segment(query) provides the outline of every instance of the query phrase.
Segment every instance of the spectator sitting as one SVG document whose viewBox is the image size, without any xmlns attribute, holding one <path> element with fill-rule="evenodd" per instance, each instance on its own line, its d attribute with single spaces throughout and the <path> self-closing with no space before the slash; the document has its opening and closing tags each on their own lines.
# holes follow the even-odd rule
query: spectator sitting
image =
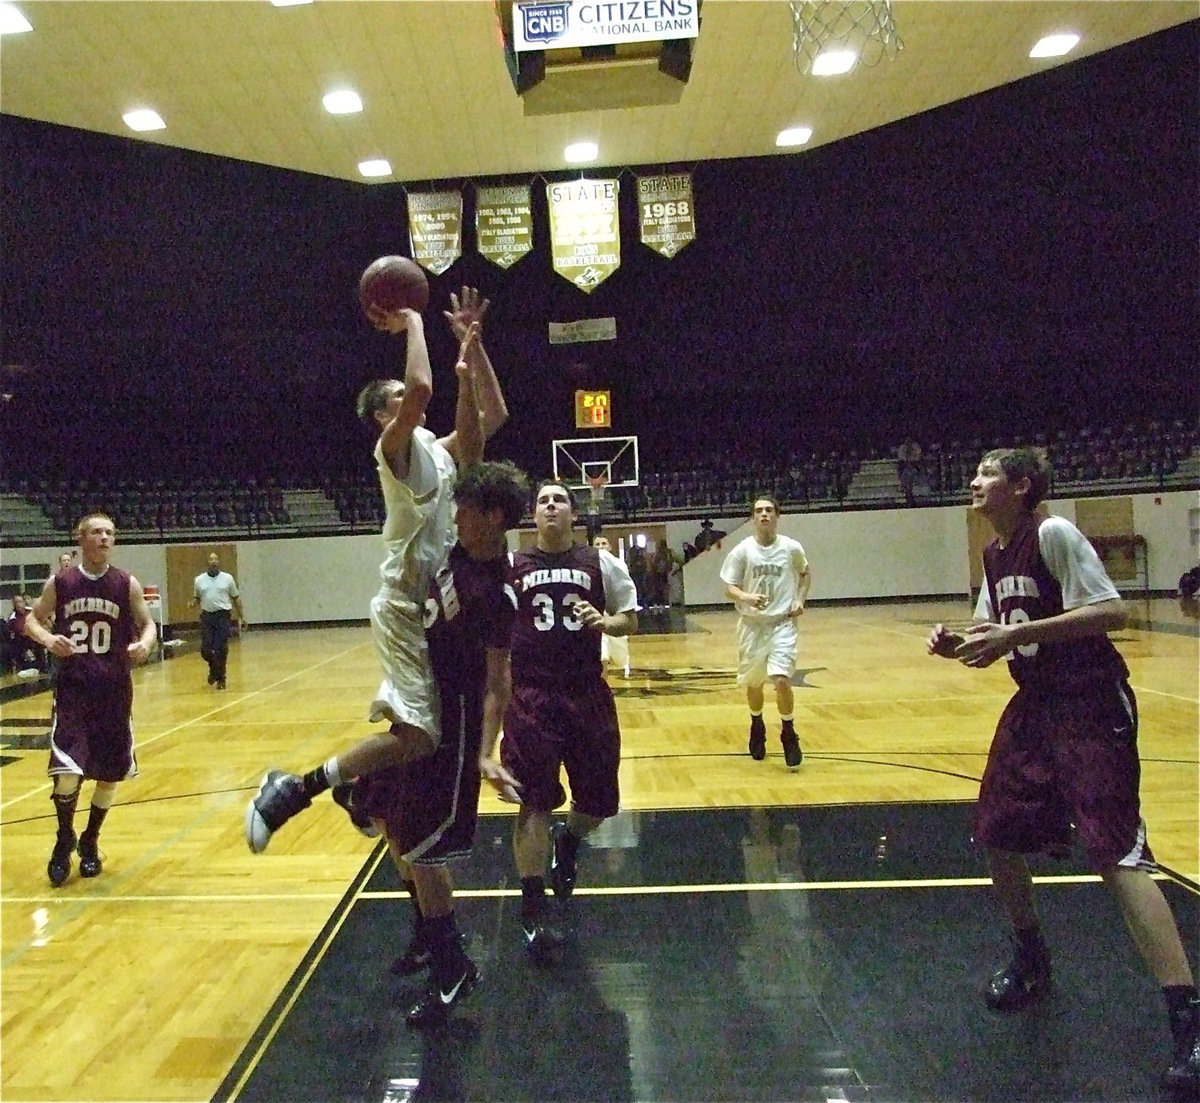
<svg viewBox="0 0 1200 1103">
<path fill-rule="evenodd" d="M 1178 587 L 1178 598 L 1181 611 L 1191 619 L 1200 619 L 1200 564 L 1186 572 L 1180 577 Z"/>
<path fill-rule="evenodd" d="M 22 678 L 32 678 L 42 673 L 45 667 L 45 651 L 24 635 L 25 623 L 29 613 L 29 599 L 24 595 L 16 595 L 11 598 L 12 611 L 7 619 L 9 638 L 8 668 Z"/>
</svg>

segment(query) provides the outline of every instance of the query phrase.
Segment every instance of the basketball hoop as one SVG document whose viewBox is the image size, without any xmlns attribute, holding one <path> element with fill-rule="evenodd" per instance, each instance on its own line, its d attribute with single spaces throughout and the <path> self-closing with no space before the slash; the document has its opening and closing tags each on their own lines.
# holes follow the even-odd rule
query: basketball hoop
<svg viewBox="0 0 1200 1103">
<path fill-rule="evenodd" d="M 873 67 L 885 58 L 894 59 L 904 46 L 897 32 L 890 0 L 789 0 L 792 15 L 795 62 L 801 73 L 821 76 L 849 72 L 859 64 Z"/>
</svg>

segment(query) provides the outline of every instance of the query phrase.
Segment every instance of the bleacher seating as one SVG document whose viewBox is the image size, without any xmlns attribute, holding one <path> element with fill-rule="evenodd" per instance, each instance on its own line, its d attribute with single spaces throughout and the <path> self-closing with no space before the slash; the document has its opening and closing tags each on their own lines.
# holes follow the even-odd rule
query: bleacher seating
<svg viewBox="0 0 1200 1103">
<path fill-rule="evenodd" d="M 141 542 L 378 531 L 383 521 L 383 504 L 375 474 L 369 470 L 293 478 L 287 485 L 273 476 L 240 480 L 128 477 L 106 481 L 97 477 L 0 479 L 0 544 L 68 543 L 76 520 L 92 508 L 112 513 L 123 541 Z M 896 441 L 824 452 L 808 448 L 749 451 L 742 445 L 643 470 L 640 486 L 610 490 L 608 515 L 643 520 L 743 512 L 754 494 L 772 494 L 790 511 L 894 507 L 905 505 L 895 462 Z M 1046 449 L 1054 469 L 1053 497 L 1200 487 L 1200 428 L 1179 420 L 1031 434 L 1026 440 Z M 975 434 L 969 438 L 922 442 L 913 505 L 941 505 L 967 502 L 969 482 L 986 447 L 1019 443 L 1014 439 L 992 441 Z"/>
</svg>

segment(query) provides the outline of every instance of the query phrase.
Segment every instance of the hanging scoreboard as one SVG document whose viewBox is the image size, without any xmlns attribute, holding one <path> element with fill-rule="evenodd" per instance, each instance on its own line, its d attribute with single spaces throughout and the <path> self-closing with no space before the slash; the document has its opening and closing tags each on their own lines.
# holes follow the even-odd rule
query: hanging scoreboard
<svg viewBox="0 0 1200 1103">
<path fill-rule="evenodd" d="M 575 390 L 575 424 L 577 429 L 608 429 L 612 426 L 611 391 Z"/>
</svg>

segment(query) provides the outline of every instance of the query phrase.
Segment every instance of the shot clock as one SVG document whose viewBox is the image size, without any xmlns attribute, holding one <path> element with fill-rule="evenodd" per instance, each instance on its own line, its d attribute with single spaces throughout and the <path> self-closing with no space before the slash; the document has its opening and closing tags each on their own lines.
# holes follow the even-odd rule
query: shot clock
<svg viewBox="0 0 1200 1103">
<path fill-rule="evenodd" d="M 575 425 L 577 429 L 610 429 L 612 424 L 611 392 L 606 390 L 575 390 Z"/>
</svg>

